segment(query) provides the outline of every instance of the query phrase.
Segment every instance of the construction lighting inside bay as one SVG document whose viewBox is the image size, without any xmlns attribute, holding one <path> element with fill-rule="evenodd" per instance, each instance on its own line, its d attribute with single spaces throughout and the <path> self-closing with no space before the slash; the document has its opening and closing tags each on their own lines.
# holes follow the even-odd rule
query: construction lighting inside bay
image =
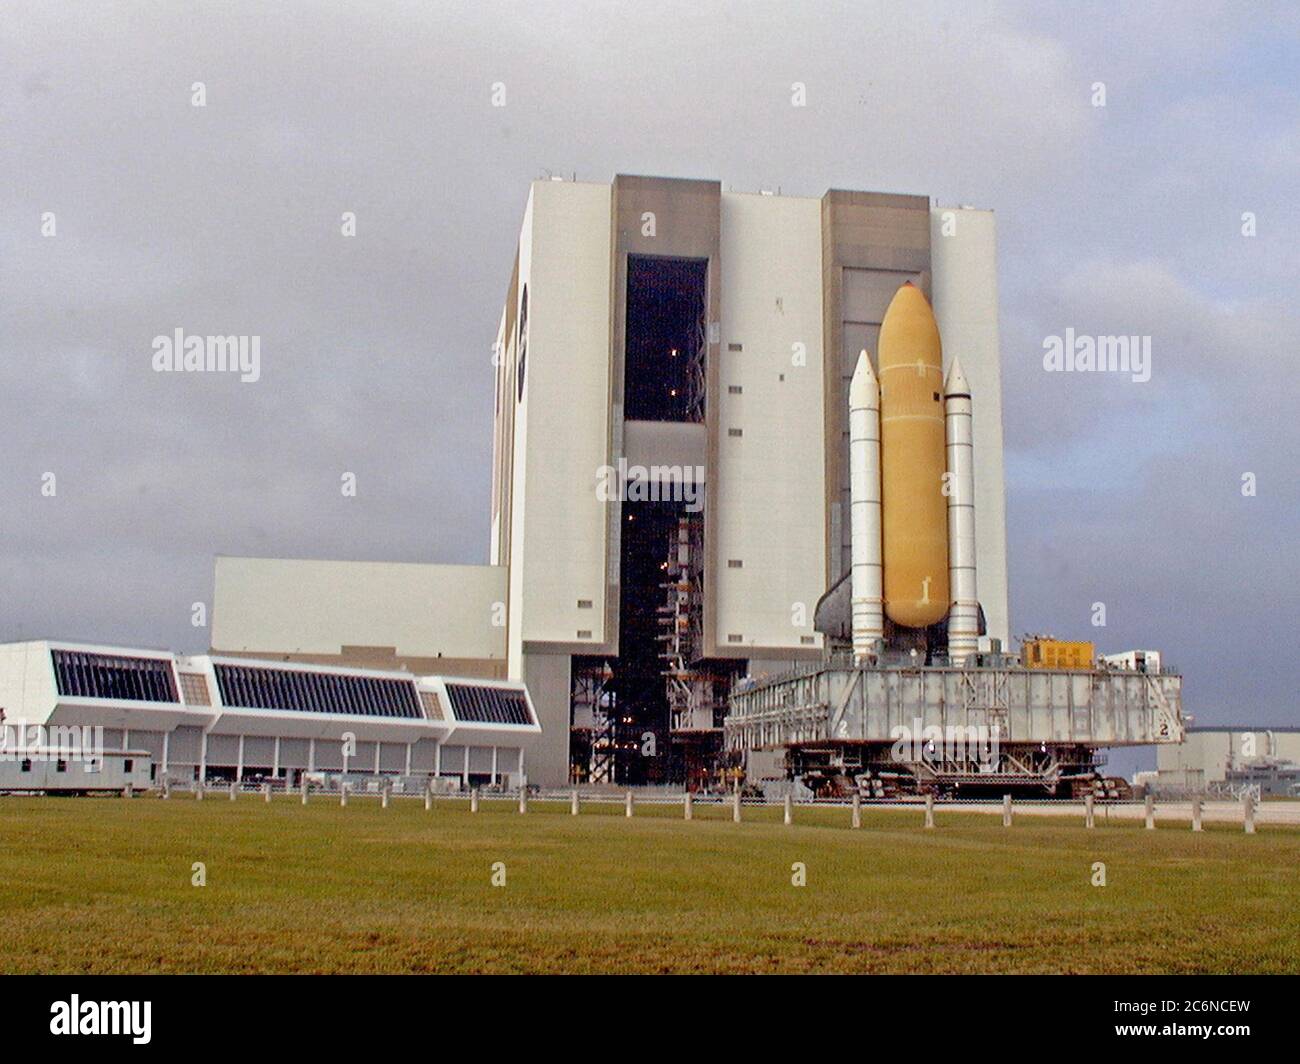
<svg viewBox="0 0 1300 1064">
<path fill-rule="evenodd" d="M 1153 651 L 1037 635 L 1013 646 L 1008 605 L 996 238 L 993 213 L 917 195 L 831 189 L 819 198 L 724 190 L 720 181 L 620 175 L 609 182 L 543 179 L 520 191 L 524 213 L 492 344 L 495 385 L 488 564 L 474 566 L 218 556 L 210 656 L 192 658 L 97 644 L 11 643 L 0 657 L 8 706 L 36 724 L 107 725 L 116 744 L 147 753 L 164 777 L 286 779 L 350 764 L 320 751 L 365 716 L 363 763 L 376 773 L 444 778 L 456 785 L 609 785 L 867 799 L 915 795 L 1127 796 L 1128 782 L 1105 774 L 1105 749 L 1183 741 L 1181 677 Z M 448 702 L 449 676 L 518 695 L 519 717 L 494 721 L 485 703 Z M 128 675 L 131 660 L 149 660 L 172 676 L 166 699 L 93 678 Z M 377 720 L 362 682 L 417 677 L 390 720 Z M 338 697 L 313 693 L 334 675 Z"/>
</svg>

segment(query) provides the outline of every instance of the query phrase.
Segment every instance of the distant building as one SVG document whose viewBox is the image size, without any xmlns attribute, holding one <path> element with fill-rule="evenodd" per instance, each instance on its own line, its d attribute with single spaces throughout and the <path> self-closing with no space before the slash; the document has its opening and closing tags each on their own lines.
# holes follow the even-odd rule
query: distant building
<svg viewBox="0 0 1300 1064">
<path fill-rule="evenodd" d="M 1157 747 L 1157 772 L 1152 784 L 1156 790 L 1197 793 L 1221 787 L 1258 784 L 1264 794 L 1285 795 L 1295 793 L 1293 787 L 1300 779 L 1300 728 L 1261 729 L 1254 726 L 1232 727 L 1207 726 L 1189 728 L 1182 744 Z"/>
</svg>

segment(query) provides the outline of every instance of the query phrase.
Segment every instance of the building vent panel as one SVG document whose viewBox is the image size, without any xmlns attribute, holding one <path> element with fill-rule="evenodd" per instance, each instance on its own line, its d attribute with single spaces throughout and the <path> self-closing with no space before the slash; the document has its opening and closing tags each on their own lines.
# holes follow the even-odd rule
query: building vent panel
<svg viewBox="0 0 1300 1064">
<path fill-rule="evenodd" d="M 199 673 L 180 672 L 179 676 L 183 701 L 186 705 L 211 706 L 211 697 L 206 675 Z"/>
</svg>

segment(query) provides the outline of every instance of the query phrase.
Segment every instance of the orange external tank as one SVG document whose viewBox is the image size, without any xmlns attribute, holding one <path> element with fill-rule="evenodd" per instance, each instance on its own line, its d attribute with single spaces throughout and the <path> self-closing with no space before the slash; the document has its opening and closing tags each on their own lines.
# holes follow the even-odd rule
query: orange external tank
<svg viewBox="0 0 1300 1064">
<path fill-rule="evenodd" d="M 941 341 L 933 310 L 920 289 L 908 282 L 896 291 L 881 323 L 878 348 L 880 390 L 883 595 L 886 615 L 897 625 L 913 628 L 934 624 L 946 616 L 950 605 L 947 530 L 947 500 L 942 489 L 945 469 L 945 430 Z"/>
</svg>

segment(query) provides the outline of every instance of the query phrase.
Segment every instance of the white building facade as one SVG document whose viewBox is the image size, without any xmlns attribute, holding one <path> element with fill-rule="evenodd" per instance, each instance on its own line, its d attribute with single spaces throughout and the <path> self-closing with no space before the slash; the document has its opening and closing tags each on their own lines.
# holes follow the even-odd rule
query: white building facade
<svg viewBox="0 0 1300 1064">
<path fill-rule="evenodd" d="M 86 645 L 39 641 L 0 645 L 0 703 L 5 753 L 71 738 L 84 746 L 88 735 L 105 748 L 147 752 L 158 777 L 182 780 L 219 778 L 281 780 L 292 788 L 307 773 L 443 778 L 468 784 L 516 784 L 527 775 L 524 747 L 540 733 L 538 721 L 523 684 L 514 681 L 418 676 L 405 672 Z"/>
</svg>

